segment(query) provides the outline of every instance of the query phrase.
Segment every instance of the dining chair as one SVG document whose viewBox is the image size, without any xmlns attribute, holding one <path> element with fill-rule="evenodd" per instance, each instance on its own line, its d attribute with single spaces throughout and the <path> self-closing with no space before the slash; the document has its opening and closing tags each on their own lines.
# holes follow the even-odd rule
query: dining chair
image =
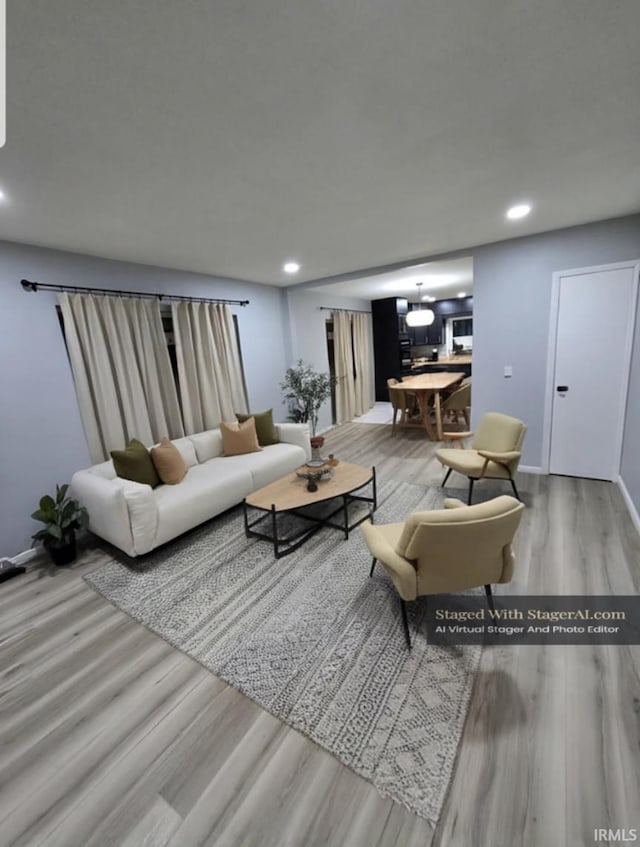
<svg viewBox="0 0 640 847">
<path fill-rule="evenodd" d="M 456 424 L 461 414 L 463 418 L 467 429 L 470 425 L 470 416 L 469 412 L 471 403 L 471 384 L 467 383 L 462 385 L 446 397 L 441 404 L 441 413 L 444 425 L 449 419 Z"/>
<path fill-rule="evenodd" d="M 400 413 L 400 426 L 406 425 L 407 418 L 415 415 L 417 411 L 417 403 L 415 395 L 405 390 L 395 388 L 389 391 L 389 398 L 393 408 L 392 429 L 392 434 L 395 434 L 398 415 Z M 397 378 L 388 378 L 386 387 L 390 388 L 402 384 Z"/>
<path fill-rule="evenodd" d="M 399 595 L 406 645 L 412 648 L 405 604 L 425 595 L 444 594 L 484 586 L 489 607 L 493 608 L 491 584 L 506 583 L 512 579 L 515 562 L 512 543 L 520 522 L 524 505 L 510 495 L 503 495 L 471 507 L 456 499 L 445 499 L 443 509 L 416 512 L 410 515 L 405 522 L 379 525 L 366 521 L 360 526 L 365 542 L 373 557 L 370 573 L 371 578 L 377 562 L 382 565 Z"/>
</svg>

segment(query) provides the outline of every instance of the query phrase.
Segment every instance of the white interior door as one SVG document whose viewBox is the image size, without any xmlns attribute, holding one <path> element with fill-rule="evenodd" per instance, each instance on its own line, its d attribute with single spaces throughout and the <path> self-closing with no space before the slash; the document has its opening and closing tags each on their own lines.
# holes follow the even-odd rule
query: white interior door
<svg viewBox="0 0 640 847">
<path fill-rule="evenodd" d="M 635 267 L 629 266 L 560 275 L 551 430 L 550 473 L 615 481 L 618 477 L 623 421 L 627 390 L 631 340 L 635 313 Z"/>
</svg>

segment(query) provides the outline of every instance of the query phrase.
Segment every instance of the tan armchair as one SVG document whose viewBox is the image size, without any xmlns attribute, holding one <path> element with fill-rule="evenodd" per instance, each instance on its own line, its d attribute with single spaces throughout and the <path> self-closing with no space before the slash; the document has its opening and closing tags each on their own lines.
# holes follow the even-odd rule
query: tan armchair
<svg viewBox="0 0 640 847">
<path fill-rule="evenodd" d="M 448 469 L 441 486 L 445 485 L 453 469 L 469 478 L 468 504 L 471 503 L 474 482 L 480 479 L 500 479 L 509 480 L 516 498 L 520 499 L 515 483 L 514 477 L 521 457 L 521 449 L 527 428 L 519 419 L 498 413 L 488 413 L 483 416 L 470 448 L 466 449 L 444 448 L 438 449 L 435 454 L 442 465 Z"/>
<path fill-rule="evenodd" d="M 407 647 L 411 647 L 405 602 L 415 600 L 418 596 L 454 592 L 484 585 L 489 605 L 493 609 L 491 583 L 507 583 L 512 579 L 514 564 L 512 542 L 519 525 L 524 505 L 511 496 L 504 495 L 473 506 L 466 506 L 458 499 L 446 499 L 443 509 L 413 513 L 404 523 L 381 525 L 365 522 L 361 528 L 366 543 L 373 557 L 370 578 L 378 561 L 382 564 L 400 596 L 402 616 Z"/>
</svg>

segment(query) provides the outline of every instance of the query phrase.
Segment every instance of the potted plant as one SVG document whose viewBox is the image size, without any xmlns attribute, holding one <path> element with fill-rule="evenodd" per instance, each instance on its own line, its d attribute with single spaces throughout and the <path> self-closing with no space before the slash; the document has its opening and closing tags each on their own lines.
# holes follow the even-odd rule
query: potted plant
<svg viewBox="0 0 640 847">
<path fill-rule="evenodd" d="M 86 509 L 79 505 L 78 501 L 67 496 L 69 485 L 65 484 L 61 486 L 56 485 L 55 498 L 49 495 L 43 496 L 39 502 L 39 507 L 30 517 L 45 524 L 45 528 L 41 529 L 32 536 L 33 542 L 41 542 L 49 554 L 53 562 L 59 566 L 70 564 L 76 556 L 75 530 L 85 528 L 88 524 L 89 517 Z"/>
<path fill-rule="evenodd" d="M 311 430 L 311 448 L 318 449 L 324 442 L 324 437 L 316 435 L 319 412 L 322 405 L 330 398 L 332 390 L 338 379 L 328 373 L 321 373 L 314 370 L 310 365 L 306 364 L 300 359 L 295 365 L 286 371 L 284 380 L 280 387 L 284 392 L 290 408 L 290 419 L 296 422 L 309 423 Z"/>
</svg>

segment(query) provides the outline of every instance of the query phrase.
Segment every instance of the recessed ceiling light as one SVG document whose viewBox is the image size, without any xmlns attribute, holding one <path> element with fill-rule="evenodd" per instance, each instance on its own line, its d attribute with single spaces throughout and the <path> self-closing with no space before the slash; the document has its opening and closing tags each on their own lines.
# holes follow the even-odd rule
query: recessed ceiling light
<svg viewBox="0 0 640 847">
<path fill-rule="evenodd" d="M 424 295 L 422 298 L 423 301 L 430 302 L 435 302 L 436 298 L 434 296 L 428 295 Z"/>
<path fill-rule="evenodd" d="M 5 200 L 6 199 L 7 199 L 5 192 L 1 189 L 0 190 L 0 202 Z"/>
<path fill-rule="evenodd" d="M 283 269 L 287 274 L 293 274 L 297 273 L 300 269 L 300 264 L 295 261 L 288 261 L 284 264 Z"/>
<path fill-rule="evenodd" d="M 526 203 L 515 205 L 509 208 L 506 213 L 506 217 L 510 220 L 515 220 L 523 218 L 527 216 L 531 211 L 531 205 Z"/>
<path fill-rule="evenodd" d="M 459 292 L 457 295 L 458 298 L 463 298 L 467 296 L 466 292 Z"/>
</svg>

